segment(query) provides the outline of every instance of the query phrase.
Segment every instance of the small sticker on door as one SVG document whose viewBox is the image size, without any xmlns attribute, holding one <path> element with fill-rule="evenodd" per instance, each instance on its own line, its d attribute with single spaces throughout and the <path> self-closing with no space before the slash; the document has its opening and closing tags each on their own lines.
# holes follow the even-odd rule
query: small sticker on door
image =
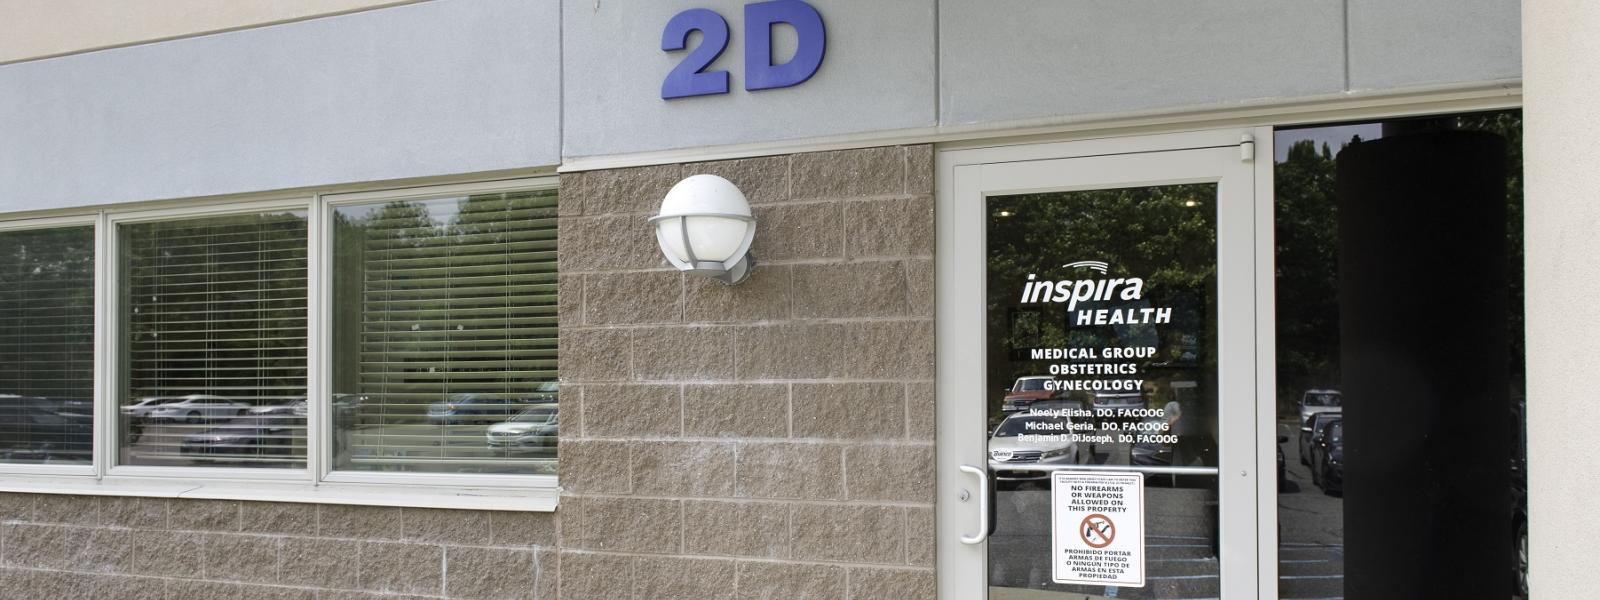
<svg viewBox="0 0 1600 600">
<path fill-rule="evenodd" d="M 1143 475 L 1136 473 L 1095 472 L 1058 472 L 1052 475 L 1052 551 L 1053 579 L 1054 583 L 1139 587 L 1144 585 L 1144 520 Z"/>
</svg>

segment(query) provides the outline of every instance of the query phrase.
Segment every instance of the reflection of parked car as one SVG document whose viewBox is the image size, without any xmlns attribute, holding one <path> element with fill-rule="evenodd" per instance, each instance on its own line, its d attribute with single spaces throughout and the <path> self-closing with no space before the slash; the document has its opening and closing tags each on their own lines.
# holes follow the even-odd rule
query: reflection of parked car
<svg viewBox="0 0 1600 600">
<path fill-rule="evenodd" d="M 436 424 L 491 423 L 501 422 L 520 408 L 519 401 L 476 394 L 454 394 L 447 401 L 430 403 L 428 414 L 429 421 Z"/>
<path fill-rule="evenodd" d="M 335 427 L 344 428 L 352 428 L 359 424 L 359 415 L 362 403 L 367 397 L 359 395 L 337 393 L 332 396 L 332 408 Z"/>
<path fill-rule="evenodd" d="M 530 403 L 554 403 L 558 402 L 559 388 L 559 382 L 549 381 L 539 383 L 534 390 L 528 401 Z"/>
<path fill-rule="evenodd" d="M 1525 398 L 1518 398 L 1512 408 L 1513 415 L 1512 422 L 1517 424 L 1516 450 L 1511 462 L 1512 477 L 1513 521 L 1513 591 L 1516 597 L 1525 599 L 1529 597 L 1528 580 L 1529 557 L 1528 536 L 1527 451 L 1527 432 Z"/>
<path fill-rule="evenodd" d="M 1343 469 L 1342 452 L 1343 448 L 1342 437 L 1342 418 L 1334 418 L 1327 421 L 1320 433 L 1313 438 L 1312 453 L 1312 469 L 1313 483 L 1330 495 L 1342 494 Z"/>
<path fill-rule="evenodd" d="M 1010 389 L 1006 390 L 1002 405 L 1002 412 L 1014 412 L 1027 409 L 1035 402 L 1055 397 L 1056 391 L 1046 389 L 1048 382 L 1053 381 L 1053 376 L 1026 376 L 1018 378 Z"/>
<path fill-rule="evenodd" d="M 150 413 L 161 406 L 182 400 L 184 397 L 143 397 L 130 404 L 121 407 L 121 413 L 126 417 L 132 420 L 142 419 L 150 416 Z"/>
<path fill-rule="evenodd" d="M 253 424 L 230 424 L 205 430 L 182 437 L 180 452 L 188 454 L 243 455 L 280 454 L 290 454 L 290 435 L 287 429 L 275 427 L 265 427 Z"/>
<path fill-rule="evenodd" d="M 7 396 L 0 399 L 0 458 L 26 460 L 54 460 L 89 461 L 92 444 L 92 419 L 89 415 L 53 410 L 58 404 L 39 398 Z"/>
<path fill-rule="evenodd" d="M 1282 444 L 1288 441 L 1287 436 L 1279 435 L 1277 439 L 1276 449 L 1277 477 L 1278 488 L 1282 488 L 1286 482 L 1285 455 L 1282 448 Z"/>
<path fill-rule="evenodd" d="M 1116 422 L 1124 426 L 1138 421 L 1138 418 L 1120 417 L 1116 411 L 1125 409 L 1129 410 L 1145 408 L 1143 395 L 1138 392 L 1096 392 L 1093 397 L 1093 408 L 1099 411 L 1103 410 L 1108 411 L 1111 416 L 1097 419 L 1102 425 L 1107 422 Z"/>
<path fill-rule="evenodd" d="M 1074 429 L 1071 418 L 1037 414 L 1019 413 L 1008 417 L 997 427 L 988 443 L 990 469 L 999 486 L 1004 487 L 1023 481 L 1042 481 L 1048 479 L 1050 473 L 1041 471 L 1007 470 L 1007 465 L 1030 464 L 1076 464 L 1080 462 L 1077 444 L 1069 439 Z"/>
<path fill-rule="evenodd" d="M 164 405 L 180 401 L 184 397 L 142 397 L 131 404 L 122 406 L 121 410 L 124 426 L 128 434 L 127 443 L 137 443 L 142 436 L 144 425 L 153 419 L 150 414 L 158 408 Z"/>
<path fill-rule="evenodd" d="M 1300 462 L 1304 465 L 1312 465 L 1311 454 L 1314 438 L 1331 420 L 1341 418 L 1341 413 L 1316 413 L 1301 426 L 1298 442 L 1300 453 Z"/>
<path fill-rule="evenodd" d="M 259 406 L 248 409 L 246 414 L 254 425 L 265 427 L 304 427 L 306 423 L 307 411 L 307 402 L 304 397 L 292 398 L 281 404 Z"/>
<path fill-rule="evenodd" d="M 497 448 L 554 448 L 557 442 L 559 430 L 559 414 L 555 404 L 542 404 L 527 408 L 504 422 L 490 426 L 486 434 L 488 445 Z"/>
<path fill-rule="evenodd" d="M 1342 412 L 1342 393 L 1336 390 L 1326 389 L 1313 389 L 1305 392 L 1299 403 L 1299 422 L 1304 426 L 1313 414 L 1328 412 Z"/>
<path fill-rule="evenodd" d="M 1138 392 L 1096 392 L 1092 401 L 1096 409 L 1137 409 L 1144 408 L 1144 402 L 1142 394 Z"/>
<path fill-rule="evenodd" d="M 1171 466 L 1173 457 L 1173 450 L 1172 445 L 1159 443 L 1152 441 L 1142 441 L 1134 444 L 1130 450 L 1130 462 L 1135 465 L 1152 466 Z M 1166 434 L 1166 419 L 1158 417 L 1144 419 L 1140 422 L 1146 426 L 1141 429 L 1141 433 L 1151 434 L 1146 440 L 1160 439 L 1156 435 Z"/>
<path fill-rule="evenodd" d="M 200 394 L 191 394 L 173 402 L 161 404 L 148 413 L 153 420 L 162 422 L 171 421 L 181 421 L 189 423 L 227 419 L 242 415 L 249 409 L 249 405 L 242 402 L 234 401 L 220 396 Z"/>
</svg>

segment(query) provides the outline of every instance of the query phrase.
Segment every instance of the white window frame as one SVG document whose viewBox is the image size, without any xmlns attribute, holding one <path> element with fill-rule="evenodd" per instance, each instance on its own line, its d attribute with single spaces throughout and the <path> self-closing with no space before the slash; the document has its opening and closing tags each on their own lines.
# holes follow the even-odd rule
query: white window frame
<svg viewBox="0 0 1600 600">
<path fill-rule="evenodd" d="M 389 484 L 399 483 L 435 486 L 476 486 L 480 487 L 557 489 L 557 475 L 511 475 L 338 471 L 333 469 L 331 437 L 322 438 L 332 432 L 317 431 L 318 438 L 330 442 L 317 445 L 319 479 L 332 483 Z M 335 194 L 319 196 L 321 222 L 331 224 L 334 210 L 339 207 L 397 200 L 427 200 L 476 194 L 550 190 L 558 188 L 556 177 L 540 178 Z M 325 326 L 331 318 L 333 278 L 331 252 L 314 253 L 319 262 L 315 271 L 319 279 L 313 288 L 317 295 L 313 304 L 317 307 L 313 319 L 317 325 L 312 346 L 326 351 L 332 348 L 331 328 Z M 327 387 L 331 379 L 331 356 L 322 351 L 314 364 L 316 387 L 311 393 L 320 398 L 330 397 L 332 390 Z M 332 229 L 327 227 L 317 238 L 324 249 L 332 246 Z M 327 427 L 327 419 L 319 419 L 319 427 Z"/>
<path fill-rule="evenodd" d="M 120 401 L 117 397 L 124 374 L 121 369 L 121 343 L 114 337 L 120 335 L 124 308 L 118 304 L 121 276 L 118 261 L 113 260 L 112 264 L 96 265 L 101 274 L 102 292 L 96 297 L 104 302 L 104 321 L 97 323 L 106 333 L 96 355 L 103 363 L 105 401 L 96 407 L 106 415 L 105 427 L 97 433 L 103 440 L 104 453 L 97 457 L 109 477 L 138 477 L 283 481 L 310 481 L 309 446 L 315 443 L 308 434 L 308 467 L 298 469 L 230 467 L 193 467 L 126 465 L 119 464 Z M 107 212 L 103 241 L 107 250 L 113 252 L 120 247 L 121 233 L 118 228 L 124 224 L 166 222 L 209 217 L 256 214 L 277 211 L 304 211 L 308 220 L 308 313 L 312 297 L 310 290 L 315 244 L 311 243 L 317 223 L 313 215 L 313 198 L 297 197 L 175 208 Z M 308 412 L 308 431 L 316 418 Z M 308 342 L 308 370 L 312 350 Z M 308 320 L 308 337 L 311 332 Z"/>
<path fill-rule="evenodd" d="M 331 216 L 335 207 L 392 200 L 445 198 L 471 194 L 560 189 L 557 175 L 353 192 L 258 195 L 254 197 L 67 211 L 58 215 L 0 220 L 0 232 L 88 225 L 95 229 L 93 400 L 94 404 L 92 465 L 0 464 L 0 492 L 223 499 L 387 506 L 532 511 L 555 511 L 560 490 L 557 474 L 520 475 L 334 471 L 329 403 L 314 401 L 308 411 L 306 468 L 274 469 L 239 467 L 173 467 L 118 464 L 120 364 L 118 332 L 122 317 L 117 294 L 119 225 L 288 210 L 306 211 L 307 219 L 307 398 L 324 398 L 331 393 L 331 307 L 332 297 Z"/>
<path fill-rule="evenodd" d="M 96 213 L 86 213 L 0 222 L 0 234 L 19 231 L 88 226 L 93 230 L 95 270 L 92 280 L 94 287 L 94 339 L 92 344 L 96 357 L 92 367 L 93 435 L 91 439 L 91 465 L 70 465 L 2 463 L 4 472 L 27 475 L 93 476 L 97 474 L 100 448 L 100 432 L 103 426 L 102 398 L 106 393 L 102 370 L 104 363 L 99 352 L 103 342 L 104 317 L 100 281 L 100 270 L 107 254 L 101 244 L 103 229 Z"/>
</svg>

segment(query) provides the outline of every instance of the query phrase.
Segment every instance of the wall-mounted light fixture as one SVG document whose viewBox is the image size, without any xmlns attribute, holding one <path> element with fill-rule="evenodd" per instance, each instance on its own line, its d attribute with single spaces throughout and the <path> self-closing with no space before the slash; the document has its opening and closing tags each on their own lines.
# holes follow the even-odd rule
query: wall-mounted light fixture
<svg viewBox="0 0 1600 600">
<path fill-rule="evenodd" d="M 732 182 L 716 175 L 698 174 L 684 179 L 673 186 L 663 200 L 658 214 L 648 220 L 654 227 L 661 251 L 671 263 L 682 271 L 713 278 L 730 285 L 737 284 L 746 279 L 754 266 L 754 257 L 749 254 L 755 231 L 755 222 L 745 196 Z"/>
</svg>

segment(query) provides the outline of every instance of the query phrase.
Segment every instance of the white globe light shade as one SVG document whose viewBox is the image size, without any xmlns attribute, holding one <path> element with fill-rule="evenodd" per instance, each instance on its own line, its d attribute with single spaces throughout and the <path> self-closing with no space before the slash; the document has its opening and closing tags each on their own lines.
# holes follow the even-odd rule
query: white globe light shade
<svg viewBox="0 0 1600 600">
<path fill-rule="evenodd" d="M 701 174 L 686 178 L 674 185 L 664 198 L 658 215 L 650 219 L 655 228 L 659 245 L 669 261 L 681 270 L 713 277 L 729 283 L 738 283 L 748 274 L 750 263 L 748 253 L 753 239 L 755 223 L 745 196 L 732 182 L 715 175 Z"/>
</svg>

